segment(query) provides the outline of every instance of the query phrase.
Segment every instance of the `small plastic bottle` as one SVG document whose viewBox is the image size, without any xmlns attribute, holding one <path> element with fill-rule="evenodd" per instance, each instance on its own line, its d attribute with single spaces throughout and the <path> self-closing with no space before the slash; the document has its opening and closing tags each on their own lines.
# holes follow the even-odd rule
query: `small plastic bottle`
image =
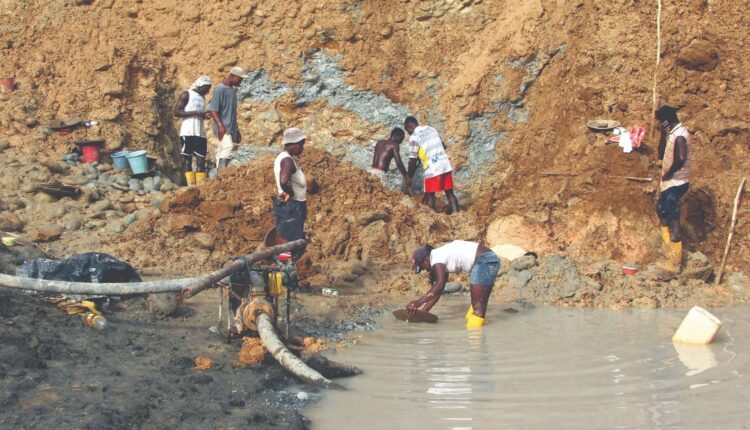
<svg viewBox="0 0 750 430">
<path fill-rule="evenodd" d="M 83 121 L 82 123 L 84 127 L 88 127 L 97 126 L 100 124 L 98 121 Z"/>
<path fill-rule="evenodd" d="M 88 326 L 93 328 L 97 330 L 103 330 L 108 327 L 108 323 L 106 319 L 102 316 L 98 316 L 91 313 L 86 316 L 85 321 Z"/>
</svg>

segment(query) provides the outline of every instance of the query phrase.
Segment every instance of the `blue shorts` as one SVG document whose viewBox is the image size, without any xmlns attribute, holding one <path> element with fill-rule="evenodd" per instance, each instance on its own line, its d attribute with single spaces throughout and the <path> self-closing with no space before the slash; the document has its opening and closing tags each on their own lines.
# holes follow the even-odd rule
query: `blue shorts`
<svg viewBox="0 0 750 430">
<path fill-rule="evenodd" d="M 687 191 L 689 187 L 689 182 L 678 186 L 671 187 L 661 192 L 659 200 L 658 209 L 659 217 L 664 220 L 669 221 L 680 220 L 680 203 L 681 199 Z"/>
<path fill-rule="evenodd" d="M 495 253 L 491 251 L 489 251 L 477 257 L 471 270 L 470 275 L 470 284 L 475 285 L 493 286 L 496 277 L 499 271 L 501 262 Z"/>
</svg>

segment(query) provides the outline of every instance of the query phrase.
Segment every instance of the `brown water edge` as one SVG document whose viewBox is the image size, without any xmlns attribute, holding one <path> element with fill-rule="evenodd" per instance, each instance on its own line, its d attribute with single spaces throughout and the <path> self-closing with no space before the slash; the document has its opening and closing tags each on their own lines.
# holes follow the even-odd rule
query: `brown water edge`
<svg viewBox="0 0 750 430">
<path fill-rule="evenodd" d="M 673 345 L 670 339 L 687 310 L 665 309 L 651 310 L 631 309 L 622 311 L 544 307 L 532 309 L 516 308 L 519 313 L 505 312 L 505 305 L 491 307 L 487 325 L 482 331 L 468 331 L 463 328 L 465 300 L 445 299 L 435 310 L 441 321 L 434 325 L 402 323 L 388 315 L 382 319 L 382 329 L 362 335 L 359 344 L 338 353 L 333 359 L 361 367 L 365 374 L 343 381 L 348 391 L 323 393 L 321 400 L 302 411 L 316 429 L 350 429 L 355 423 L 358 430 L 416 428 L 449 429 L 545 428 L 738 428 L 750 422 L 750 383 L 746 375 L 750 354 L 750 309 L 746 307 L 721 308 L 712 310 L 724 323 L 714 343 L 708 346 Z"/>
</svg>

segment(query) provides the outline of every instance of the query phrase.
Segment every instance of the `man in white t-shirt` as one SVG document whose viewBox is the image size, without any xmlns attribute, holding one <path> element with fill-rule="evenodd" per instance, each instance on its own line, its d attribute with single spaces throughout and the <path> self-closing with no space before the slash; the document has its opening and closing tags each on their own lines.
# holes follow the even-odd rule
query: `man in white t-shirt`
<svg viewBox="0 0 750 430">
<path fill-rule="evenodd" d="M 435 192 L 444 191 L 449 205 L 448 214 L 459 211 L 459 203 L 453 191 L 453 184 L 452 167 L 445 151 L 445 146 L 436 129 L 429 126 L 419 126 L 417 119 L 410 116 L 405 119 L 404 127 L 410 135 L 409 144 L 409 162 L 406 183 L 410 185 L 417 167 L 418 160 L 420 160 L 424 171 L 424 192 L 423 202 L 435 211 Z"/>
<path fill-rule="evenodd" d="M 183 92 L 179 97 L 174 109 L 174 116 L 182 119 L 180 129 L 181 151 L 185 173 L 186 185 L 190 186 L 203 183 L 206 179 L 205 164 L 207 149 L 207 140 L 204 122 L 206 114 L 206 105 L 205 96 L 210 90 L 212 82 L 209 76 L 199 76 L 188 90 Z M 193 156 L 196 160 L 196 170 L 193 172 Z"/>
<path fill-rule="evenodd" d="M 466 328 L 478 328 L 484 325 L 487 306 L 492 289 L 501 264 L 497 255 L 487 247 L 476 242 L 456 240 L 438 248 L 434 248 L 430 245 L 424 245 L 413 252 L 412 257 L 413 268 L 417 274 L 423 270 L 429 271 L 429 277 L 431 288 L 425 295 L 408 303 L 406 307 L 407 312 L 412 313 L 421 307 L 423 311 L 428 311 L 438 302 L 445 287 L 449 273 L 464 272 L 470 273 L 470 283 L 471 305 L 466 315 Z"/>
</svg>

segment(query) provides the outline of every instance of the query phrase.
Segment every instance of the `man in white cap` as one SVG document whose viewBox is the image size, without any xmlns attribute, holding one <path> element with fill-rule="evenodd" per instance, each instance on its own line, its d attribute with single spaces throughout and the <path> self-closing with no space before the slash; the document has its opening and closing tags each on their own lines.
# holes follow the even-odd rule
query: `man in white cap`
<svg viewBox="0 0 750 430">
<path fill-rule="evenodd" d="M 181 152 L 185 172 L 186 184 L 189 186 L 203 183 L 206 177 L 205 168 L 205 161 L 207 150 L 207 141 L 204 123 L 206 107 L 205 95 L 209 92 L 212 83 L 209 76 L 200 76 L 189 89 L 181 94 L 174 108 L 174 116 L 182 119 L 180 130 Z M 196 160 L 196 171 L 193 171 L 192 162 L 193 155 Z"/>
<path fill-rule="evenodd" d="M 209 109 L 210 115 L 213 121 L 212 128 L 213 135 L 216 137 L 217 150 L 216 154 L 217 166 L 219 168 L 228 166 L 233 150 L 241 141 L 242 137 L 237 124 L 237 88 L 247 75 L 243 69 L 235 66 L 231 68 L 229 74 L 214 90 Z"/>
<path fill-rule="evenodd" d="M 306 193 L 307 189 L 305 176 L 298 162 L 298 158 L 304 149 L 306 135 L 298 128 L 289 128 L 284 131 L 283 136 L 284 151 L 278 154 L 274 162 L 274 173 L 278 195 L 274 199 L 274 212 L 276 224 L 276 244 L 279 244 L 304 238 L 304 224 L 307 214 Z"/>
</svg>

